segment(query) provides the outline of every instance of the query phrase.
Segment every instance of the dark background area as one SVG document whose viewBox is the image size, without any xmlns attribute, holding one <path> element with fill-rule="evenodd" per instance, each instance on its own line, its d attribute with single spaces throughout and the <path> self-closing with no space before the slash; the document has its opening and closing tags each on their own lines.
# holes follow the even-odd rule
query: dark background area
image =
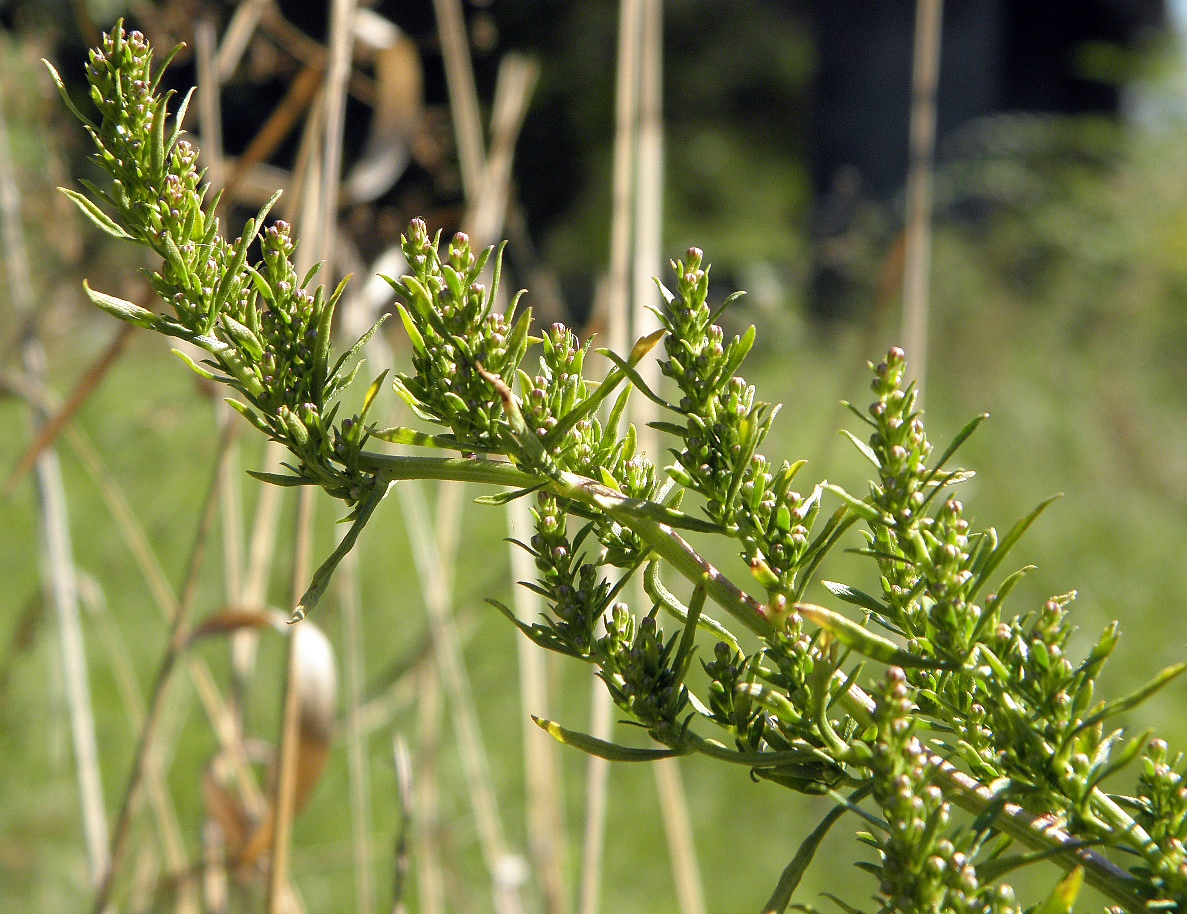
<svg viewBox="0 0 1187 914">
<path fill-rule="evenodd" d="M 803 291 L 789 297 L 818 316 L 833 317 L 860 309 L 869 288 L 852 282 L 853 265 L 834 251 L 870 202 L 893 209 L 905 179 L 914 5 L 904 0 L 768 0 L 764 2 L 675 0 L 665 4 L 665 118 L 667 134 L 666 230 L 678 250 L 692 236 L 715 251 L 720 275 L 744 273 L 750 261 L 770 262 Z M 515 202 L 526 236 L 519 257 L 536 256 L 557 276 L 574 314 L 587 314 L 593 292 L 591 278 L 604 263 L 608 230 L 609 166 L 612 142 L 617 5 L 608 1 L 484 0 L 465 4 L 479 95 L 489 103 L 501 54 L 518 50 L 539 59 L 542 74 L 514 159 Z M 1125 83 L 1140 71 L 1136 61 L 1166 33 L 1166 0 L 948 0 L 945 4 L 938 105 L 938 148 L 941 164 L 969 146 L 950 142 L 969 123 L 1006 112 L 1118 117 Z M 461 220 L 461 183 L 448 142 L 447 89 L 431 4 L 387 1 L 372 5 L 415 41 L 423 66 L 423 103 L 441 137 L 433 156 L 417 156 L 382 198 L 343 216 L 365 260 L 377 255 L 415 214 L 451 230 Z M 288 89 L 298 65 L 281 54 L 265 69 L 242 65 L 223 91 L 223 140 L 228 155 L 242 152 L 259 127 L 261 112 L 272 110 Z M 60 60 L 62 71 L 78 80 L 86 41 L 66 0 L 10 0 L 0 6 L 0 25 L 16 33 L 36 33 Z M 221 31 L 235 5 L 197 0 L 155 4 L 129 3 L 127 19 L 161 46 L 192 39 L 192 24 L 205 16 Z M 327 11 L 322 3 L 284 0 L 278 6 L 287 22 L 315 40 L 324 37 Z M 366 104 L 351 100 L 346 137 L 346 166 L 361 154 L 371 113 Z M 194 83 L 192 58 L 183 52 L 169 77 L 179 89 Z M 295 140 L 273 156 L 274 165 L 289 166 L 295 154 Z"/>
</svg>

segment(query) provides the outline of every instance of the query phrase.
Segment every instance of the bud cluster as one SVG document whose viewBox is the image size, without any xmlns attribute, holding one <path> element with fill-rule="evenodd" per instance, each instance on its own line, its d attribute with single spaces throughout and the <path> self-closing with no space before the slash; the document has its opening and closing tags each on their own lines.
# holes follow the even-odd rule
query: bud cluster
<svg viewBox="0 0 1187 914">
<path fill-rule="evenodd" d="M 399 312 L 412 343 L 414 375 L 399 374 L 396 387 L 422 418 L 450 427 L 461 449 L 503 452 L 514 447 L 505 431 L 500 393 L 482 372 L 501 378 L 508 388 L 527 350 L 530 309 L 514 319 L 518 295 L 504 314 L 494 311 L 499 275 L 498 267 L 489 291 L 479 280 L 493 250 L 475 254 L 466 235 L 459 232 L 453 238 L 444 257 L 439 253 L 440 235 L 430 237 L 424 220 L 414 219 L 401 242 L 410 273 L 398 279 L 387 279 L 400 297 Z"/>
<path fill-rule="evenodd" d="M 972 537 L 959 500 L 948 498 L 930 515 L 926 507 L 944 485 L 938 469 L 926 466 L 931 450 L 920 415 L 914 411 L 915 391 L 905 383 L 905 358 L 894 348 L 875 370 L 870 453 L 879 469 L 879 483 L 872 487 L 871 504 L 878 510 L 867 533 L 882 576 L 883 605 L 877 610 L 880 620 L 904 637 L 911 653 L 960 664 L 960 669 L 912 668 L 901 676 L 919 710 L 953 735 L 935 739 L 986 783 L 1006 778 L 1031 809 L 1048 814 L 1073 836 L 1095 841 L 1109 836 L 1145 859 L 1141 870 L 1162 867 L 1157 841 L 1143 832 L 1101 788 L 1103 781 L 1133 760 L 1144 746 L 1149 734 L 1127 737 L 1122 729 L 1106 732 L 1104 722 L 1162 685 L 1180 671 L 1172 667 L 1131 698 L 1109 703 L 1095 701 L 1095 679 L 1117 643 L 1116 625 L 1107 627 L 1086 658 L 1077 665 L 1067 654 L 1073 632 L 1068 609 L 1075 592 L 1047 600 L 1039 611 L 1003 622 L 1003 602 L 1026 569 L 1008 576 L 980 607 L 974 598 L 1038 510 L 1000 540 L 992 528 Z"/>
<path fill-rule="evenodd" d="M 567 534 L 567 517 L 555 496 L 540 492 L 532 512 L 536 530 L 528 548 L 534 559 L 540 577 L 529 587 L 547 600 L 552 614 L 532 626 L 534 640 L 548 639 L 550 649 L 582 659 L 589 659 L 595 644 L 594 634 L 598 623 L 609 606 L 613 596 L 613 588 L 609 582 L 599 577 L 597 567 L 584 559 L 579 546 L 575 547 Z"/>
<path fill-rule="evenodd" d="M 658 488 L 654 466 L 644 453 L 638 452 L 635 428 L 629 424 L 623 437 L 618 433 L 626 395 L 620 398 L 605 426 L 589 408 L 589 385 L 583 374 L 584 360 L 591 344 L 581 345 L 573 331 L 556 322 L 543 336 L 538 374 L 533 377 L 522 371 L 518 373 L 523 394 L 523 412 L 529 426 L 542 441 L 556 467 L 611 484 L 628 497 L 648 501 L 654 498 Z M 596 518 L 596 533 L 606 550 L 604 559 L 608 564 L 624 567 L 637 566 L 645 550 L 637 534 L 608 518 Z M 558 430 L 558 425 L 579 410 L 580 418 Z"/>
<path fill-rule="evenodd" d="M 776 470 L 757 452 L 778 410 L 755 399 L 755 389 L 736 373 L 755 342 L 755 327 L 727 341 L 708 306 L 709 272 L 702 250 L 689 248 L 686 262 L 674 260 L 675 293 L 661 286 L 664 301 L 658 312 L 662 326 L 668 331 L 664 341 L 667 358 L 660 361 L 661 371 L 675 382 L 681 395 L 676 408 L 685 424 L 660 423 L 656 426 L 681 438 L 683 446 L 668 473 L 676 482 L 701 494 L 707 500 L 706 513 L 714 521 L 740 537 L 745 561 L 761 564 L 774 575 L 768 590 L 791 593 L 795 587 L 795 575 L 807 551 L 809 532 L 819 506 L 817 498 L 805 498 L 789 487 L 801 464 L 784 463 Z"/>
<path fill-rule="evenodd" d="M 227 382 L 247 401 L 231 403 L 256 427 L 287 446 L 298 458 L 295 474 L 354 504 L 370 482 L 356 464 L 365 436 L 358 416 L 335 429 L 331 400 L 352 380 L 357 363 L 340 372 L 358 346 L 330 368 L 330 323 L 344 285 L 327 297 L 323 288 L 307 289 L 316 270 L 298 282 L 291 259 L 296 245 L 286 222 L 263 226 L 270 203 L 231 244 L 220 237 L 215 202 L 208 205 L 196 148 L 180 136 L 185 102 L 169 126 L 168 105 L 173 93 L 157 93 L 161 74 L 152 75 L 152 49 L 144 36 L 118 25 L 104 36 L 101 48 L 91 52 L 86 70 L 92 97 L 102 118 L 95 125 L 80 114 L 96 147 L 95 161 L 112 179 L 107 191 L 88 184 L 89 191 L 116 211 L 114 219 L 81 195 L 70 194 L 86 215 L 107 233 L 148 246 L 163 259 L 159 270 L 150 276 L 153 289 L 172 307 L 173 315 L 157 315 L 129 302 L 92 292 L 92 300 L 118 317 L 189 341 L 211 355 L 203 368 L 182 355 L 198 374 Z M 248 249 L 259 236 L 263 260 L 254 266 L 247 262 Z"/>
<path fill-rule="evenodd" d="M 606 620 L 606 633 L 597 644 L 602 678 L 616 704 L 642 725 L 659 741 L 670 744 L 678 741 L 682 728 L 677 718 L 688 707 L 689 699 L 683 680 L 688 668 L 688 657 L 679 658 L 676 651 L 679 633 L 665 641 L 663 631 L 658 624 L 655 611 L 639 619 L 622 603 L 615 603 Z"/>
<path fill-rule="evenodd" d="M 874 720 L 877 732 L 872 761 L 872 790 L 887 823 L 887 831 L 875 838 L 881 859 L 879 887 L 888 909 L 907 912 L 960 912 L 964 914 L 1013 914 L 1021 911 L 1010 885 L 981 885 L 973 859 L 981 846 L 977 834 L 952 825 L 951 806 L 934 782 L 935 767 L 916 735 L 907 677 L 900 668 L 890 667 L 875 695 Z"/>
<path fill-rule="evenodd" d="M 1139 810 L 1137 820 L 1149 833 L 1156 851 L 1138 872 L 1148 877 L 1152 885 L 1151 898 L 1174 899 L 1180 911 L 1187 903 L 1187 768 L 1181 755 L 1168 762 L 1168 748 L 1165 740 L 1155 739 L 1149 743 L 1139 777 L 1137 803 Z"/>
</svg>

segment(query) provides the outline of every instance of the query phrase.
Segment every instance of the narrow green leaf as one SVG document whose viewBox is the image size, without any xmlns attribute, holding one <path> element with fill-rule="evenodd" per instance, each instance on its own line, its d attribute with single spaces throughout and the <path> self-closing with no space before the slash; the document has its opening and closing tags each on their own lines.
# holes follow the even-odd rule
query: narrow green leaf
<svg viewBox="0 0 1187 914">
<path fill-rule="evenodd" d="M 248 475 L 262 482 L 277 486 L 286 487 L 315 486 L 319 484 L 314 480 L 298 476 L 271 473 L 253 470 L 247 470 Z"/>
<path fill-rule="evenodd" d="M 796 889 L 824 838 L 833 825 L 847 810 L 846 805 L 837 805 L 825 815 L 823 819 L 801 844 L 795 855 L 784 870 L 774 891 L 764 907 L 763 914 L 784 914 Z"/>
<path fill-rule="evenodd" d="M 695 587 L 689 603 L 689 609 L 676 655 L 671 666 L 681 677 L 686 670 L 691 657 L 695 641 L 695 635 L 706 599 L 705 577 Z"/>
<path fill-rule="evenodd" d="M 1101 767 L 1100 771 L 1093 775 L 1090 786 L 1095 787 L 1113 774 L 1127 766 L 1145 747 L 1155 732 L 1152 728 L 1148 728 L 1124 744 L 1120 750 L 1112 753 L 1107 763 Z"/>
<path fill-rule="evenodd" d="M 841 430 L 840 434 L 848 438 L 858 451 L 877 469 L 881 470 L 881 464 L 876 454 L 870 446 L 847 430 Z"/>
<path fill-rule="evenodd" d="M 992 860 L 988 860 L 977 865 L 977 873 L 984 885 L 1003 878 L 1011 872 L 1031 865 L 1091 846 L 1091 842 L 1069 841 L 1046 849 L 1000 857 Z"/>
<path fill-rule="evenodd" d="M 944 465 L 973 433 L 981 423 L 989 417 L 989 413 L 982 413 L 971 420 L 960 430 L 936 462 L 933 468 L 925 479 L 924 484 L 928 484 L 940 472 Z"/>
<path fill-rule="evenodd" d="M 676 597 L 667 590 L 659 576 L 660 566 L 659 561 L 651 561 L 644 570 L 644 588 L 648 597 L 683 624 L 688 624 L 688 608 Z M 728 645 L 737 653 L 742 653 L 740 645 L 733 633 L 718 621 L 702 613 L 697 620 L 698 628 L 709 632 Z"/>
<path fill-rule="evenodd" d="M 352 549 L 359 535 L 393 483 L 377 476 L 373 481 L 372 488 L 355 508 L 353 521 L 338 546 L 316 571 L 309 586 L 295 608 L 289 621 L 295 623 L 303 619 L 315 608 L 328 586 L 334 572 L 342 560 Z"/>
<path fill-rule="evenodd" d="M 651 761 L 685 754 L 671 749 L 639 749 L 627 747 L 601 740 L 589 735 L 566 729 L 555 722 L 533 716 L 532 718 L 535 723 L 563 744 L 575 747 L 588 754 L 611 761 Z"/>
<path fill-rule="evenodd" d="M 441 418 L 428 411 L 425 407 L 406 386 L 402 378 L 396 377 L 392 382 L 393 388 L 397 394 L 409 407 L 415 415 L 423 421 L 439 424 L 444 424 Z"/>
<path fill-rule="evenodd" d="M 719 307 L 710 315 L 709 323 L 716 323 L 721 314 L 732 304 L 736 301 L 746 296 L 747 293 L 743 290 L 737 290 L 729 295 Z"/>
<path fill-rule="evenodd" d="M 159 329 L 161 318 L 153 312 L 129 301 L 93 290 L 85 279 L 83 283 L 85 293 L 91 302 L 108 313 L 121 320 L 146 329 Z"/>
<path fill-rule="evenodd" d="M 869 523 L 884 523 L 884 519 L 878 510 L 866 502 L 851 495 L 840 487 L 834 484 L 826 484 L 822 487 L 842 500 L 848 508 L 861 518 Z"/>
<path fill-rule="evenodd" d="M 1128 695 L 1105 703 L 1093 714 L 1088 717 L 1077 726 L 1074 732 L 1079 732 L 1117 714 L 1127 711 L 1140 704 L 1187 670 L 1187 660 L 1165 668 L 1146 684 Z"/>
<path fill-rule="evenodd" d="M 167 53 L 157 68 L 157 72 L 151 83 L 151 91 L 155 94 L 159 87 L 161 80 L 167 69 L 178 53 L 186 47 L 185 42 L 179 42 Z"/>
<path fill-rule="evenodd" d="M 1005 578 L 997 589 L 997 606 L 1000 607 L 1018 583 L 1029 573 L 1036 570 L 1037 566 L 1033 565 L 1023 566 Z"/>
<path fill-rule="evenodd" d="M 675 411 L 675 407 L 651 390 L 631 364 L 624 360 L 617 354 L 607 349 L 597 349 L 598 353 L 603 355 L 621 369 L 631 381 L 634 387 L 659 406 Z"/>
<path fill-rule="evenodd" d="M 558 423 L 547 435 L 544 444 L 547 449 L 556 446 L 577 423 L 590 414 L 628 377 L 628 372 L 621 367 L 612 370 L 595 389 L 579 405 L 559 419 Z M 632 367 L 649 353 L 664 335 L 665 331 L 659 330 L 639 339 L 632 348 L 629 363 Z M 610 434 L 616 425 L 616 419 L 613 414 L 606 433 Z M 625 409 L 625 400 L 620 397 L 614 409 L 621 415 L 620 404 Z"/>
<path fill-rule="evenodd" d="M 872 428 L 877 429 L 877 423 L 871 417 L 855 406 L 850 401 L 842 400 L 840 404 L 851 412 L 861 421 Z"/>
<path fill-rule="evenodd" d="M 498 245 L 492 275 L 492 280 L 483 309 L 484 320 L 492 311 L 496 301 L 497 290 L 502 278 L 502 267 L 504 252 L 507 242 L 503 241 Z M 513 303 L 509 308 L 506 317 L 511 318 L 514 314 L 515 307 Z M 483 254 L 484 262 L 490 255 L 489 247 Z"/>
<path fill-rule="evenodd" d="M 73 201 L 90 221 L 103 232 L 120 240 L 134 240 L 134 237 L 127 232 L 85 195 L 68 188 L 59 187 L 58 189 Z"/>
<path fill-rule="evenodd" d="M 382 387 L 383 382 L 390 369 L 384 369 L 374 380 L 369 387 L 364 399 L 362 409 L 359 415 L 359 422 L 364 423 L 368 413 L 378 394 Z"/>
<path fill-rule="evenodd" d="M 411 316 L 403 304 L 398 301 L 395 304 L 398 314 L 415 352 L 422 355 L 426 353 L 426 347 L 422 336 L 415 324 Z"/>
<path fill-rule="evenodd" d="M 311 266 L 303 278 L 298 288 L 305 289 L 324 265 L 324 261 L 318 261 Z M 281 193 L 278 191 L 269 202 L 265 208 L 270 208 Z M 262 222 L 263 215 L 262 212 L 259 218 Z"/>
<path fill-rule="evenodd" d="M 849 512 L 848 506 L 842 505 L 833 514 L 822 531 L 812 542 L 804 557 L 804 564 L 798 575 L 798 579 L 793 596 L 797 601 L 801 598 L 808 585 L 814 578 L 817 570 L 831 550 L 841 539 L 851 526 L 859 520 L 858 516 Z"/>
<path fill-rule="evenodd" d="M 825 580 L 819 582 L 835 596 L 846 602 L 864 608 L 885 618 L 889 615 L 887 607 L 873 596 L 862 591 L 844 584 Z"/>
<path fill-rule="evenodd" d="M 228 334 L 251 359 L 256 362 L 261 360 L 264 352 L 262 343 L 249 328 L 233 318 L 228 314 L 222 314 L 222 320 L 223 326 Z"/>
<path fill-rule="evenodd" d="M 633 367 L 639 364 L 654 348 L 666 334 L 667 330 L 660 328 L 649 334 L 638 339 L 633 345 L 628 357 L 629 364 Z"/>
<path fill-rule="evenodd" d="M 354 359 L 366 344 L 379 329 L 390 315 L 384 314 L 358 339 L 352 347 L 341 355 L 329 373 L 329 377 L 333 378 L 338 376 L 339 372 L 343 366 Z"/>
<path fill-rule="evenodd" d="M 987 554 L 981 567 L 974 569 L 976 580 L 967 599 L 972 600 L 985 585 L 988 579 L 1041 513 L 1061 496 L 1055 495 L 1045 500 L 1027 515 L 1015 524 L 993 551 Z"/>
<path fill-rule="evenodd" d="M 207 381 L 224 382 L 228 379 L 219 377 L 209 370 L 195 363 L 189 355 L 178 349 L 175 348 L 170 351 L 184 362 L 192 371 Z"/>
<path fill-rule="evenodd" d="M 682 439 L 687 432 L 686 426 L 664 421 L 655 421 L 646 423 L 648 427 Z"/>
<path fill-rule="evenodd" d="M 73 115 L 88 129 L 97 133 L 98 127 L 92 120 L 87 117 L 75 106 L 63 81 L 55 67 L 47 60 L 42 57 L 42 62 L 47 67 L 64 103 Z"/>
<path fill-rule="evenodd" d="M 866 914 L 861 909 L 856 907 L 841 899 L 836 895 L 829 892 L 821 892 L 822 896 L 827 898 L 839 907 L 846 914 Z"/>
<path fill-rule="evenodd" d="M 930 669 L 957 669 L 956 665 L 931 657 L 919 656 L 901 648 L 893 642 L 864 628 L 843 615 L 814 604 L 795 603 L 794 610 L 835 637 L 840 643 L 862 655 L 889 665 Z"/>
<path fill-rule="evenodd" d="M 538 436 L 529 429 L 511 390 L 501 378 L 489 372 L 480 364 L 476 364 L 477 372 L 495 389 L 501 400 L 504 412 L 516 441 L 532 464 L 552 478 L 556 478 L 560 472 Z"/>
<path fill-rule="evenodd" d="M 167 106 L 174 93 L 171 89 L 159 97 L 154 106 L 149 146 L 149 174 L 153 182 L 159 186 L 163 181 L 165 170 L 165 133 L 167 118 Z"/>
<path fill-rule="evenodd" d="M 484 601 L 495 607 L 505 616 L 537 647 L 581 660 L 587 660 L 587 657 L 573 650 L 553 632 L 545 626 L 539 625 L 530 625 L 521 621 L 509 607 L 494 599 L 488 598 Z M 530 589 L 540 592 L 533 585 L 524 584 Z M 547 598 L 549 594 L 542 591 L 541 595 Z"/>
<path fill-rule="evenodd" d="M 253 284 L 257 292 L 264 300 L 270 304 L 275 301 L 273 291 L 267 280 L 259 272 L 255 267 L 248 265 L 246 268 Z"/>
<path fill-rule="evenodd" d="M 728 361 L 719 368 L 719 376 L 724 381 L 732 378 L 739 369 L 742 363 L 753 347 L 756 337 L 756 329 L 754 325 L 750 325 L 743 335 L 736 339 L 736 345 L 730 345 Z"/>
<path fill-rule="evenodd" d="M 501 506 L 522 497 L 533 493 L 544 487 L 545 483 L 542 482 L 532 486 L 489 495 L 477 496 L 473 503 L 488 506 Z"/>
<path fill-rule="evenodd" d="M 164 153 L 166 157 L 170 155 L 181 135 L 182 128 L 190 102 L 197 88 L 192 86 L 186 93 L 173 118 L 174 125 L 164 145 Z M 180 49 L 182 45 L 178 45 L 170 54 L 170 58 Z M 210 208 L 210 212 L 217 211 L 217 203 Z M 158 81 L 163 70 L 158 73 Z"/>
<path fill-rule="evenodd" d="M 1084 880 L 1084 866 L 1077 865 L 1060 880 L 1051 893 L 1041 904 L 1034 908 L 1032 914 L 1071 914 Z"/>
<path fill-rule="evenodd" d="M 274 431 L 270 428 L 265 420 L 254 410 L 249 406 L 233 398 L 225 398 L 225 402 L 239 413 L 257 429 L 270 437 L 274 436 Z M 172 350 L 188 362 L 189 360 L 177 350 Z"/>
<path fill-rule="evenodd" d="M 748 683 L 739 683 L 735 688 L 736 694 L 747 696 L 777 719 L 786 724 L 793 726 L 799 724 L 805 716 L 794 707 L 786 696 L 779 691 L 759 682 Z"/>
</svg>

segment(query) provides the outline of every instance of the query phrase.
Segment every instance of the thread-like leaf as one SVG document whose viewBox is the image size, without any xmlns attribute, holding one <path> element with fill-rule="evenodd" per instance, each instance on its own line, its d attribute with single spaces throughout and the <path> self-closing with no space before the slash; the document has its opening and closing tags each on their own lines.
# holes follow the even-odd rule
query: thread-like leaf
<svg viewBox="0 0 1187 914">
<path fill-rule="evenodd" d="M 563 744 L 575 747 L 588 754 L 611 761 L 652 761 L 684 754 L 671 749 L 648 749 L 627 747 L 605 741 L 592 736 L 567 729 L 553 721 L 532 716 L 533 721 L 557 740 Z"/>
<path fill-rule="evenodd" d="M 799 614 L 831 634 L 843 645 L 862 655 L 889 665 L 930 669 L 957 669 L 956 665 L 931 657 L 926 657 L 914 654 L 901 648 L 893 642 L 864 628 L 843 615 L 814 604 L 798 603 L 793 606 Z"/>
<path fill-rule="evenodd" d="M 993 573 L 1035 520 L 1055 501 L 1061 496 L 1057 494 L 1043 501 L 1033 510 L 1014 525 L 1009 532 L 992 551 L 987 554 L 979 567 L 974 569 L 976 580 L 967 599 L 972 600 L 987 582 L 989 576 Z"/>
<path fill-rule="evenodd" d="M 134 236 L 127 232 L 85 195 L 71 189 L 59 187 L 59 190 L 73 201 L 90 221 L 103 232 L 119 240 L 134 240 Z"/>
<path fill-rule="evenodd" d="M 784 914 L 796 889 L 824 838 L 833 825 L 847 810 L 846 805 L 837 805 L 831 810 L 801 844 L 795 855 L 783 872 L 773 893 L 762 910 L 762 914 Z"/>
<path fill-rule="evenodd" d="M 97 291 L 91 288 L 85 279 L 83 283 L 85 293 L 91 302 L 103 310 L 121 320 L 146 329 L 158 329 L 161 322 L 160 316 L 151 311 L 129 301 Z"/>
<path fill-rule="evenodd" d="M 1071 914 L 1084 880 L 1084 866 L 1077 865 L 1056 885 L 1047 899 L 1033 910 L 1033 914 Z"/>
</svg>

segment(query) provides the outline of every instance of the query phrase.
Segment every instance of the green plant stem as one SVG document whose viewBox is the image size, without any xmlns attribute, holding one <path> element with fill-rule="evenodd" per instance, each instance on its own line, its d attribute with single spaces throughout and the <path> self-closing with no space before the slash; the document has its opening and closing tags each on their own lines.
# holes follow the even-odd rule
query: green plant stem
<svg viewBox="0 0 1187 914">
<path fill-rule="evenodd" d="M 656 519 L 653 515 L 666 510 L 655 504 L 630 498 L 593 480 L 568 472 L 560 472 L 555 479 L 535 477 L 506 462 L 476 458 L 442 458 L 383 455 L 366 452 L 360 455 L 359 467 L 377 475 L 376 486 L 388 481 L 415 479 L 452 480 L 522 489 L 541 485 L 547 491 L 605 513 L 640 536 L 655 553 L 666 560 L 693 584 L 704 581 L 708 596 L 756 635 L 771 636 L 776 631 L 765 606 L 747 594 L 704 559 L 667 523 Z"/>
<path fill-rule="evenodd" d="M 1119 906 L 1134 913 L 1146 910 L 1145 900 L 1133 890 L 1138 881 L 1106 857 L 1086 847 L 1051 822 L 1048 817 L 1034 816 L 1015 804 L 1005 803 L 995 817 L 994 826 L 1029 849 L 1044 851 L 1064 847 L 1064 851 L 1052 858 L 1061 868 L 1068 870 L 1083 865 L 1087 882 Z M 938 772 L 938 779 L 947 796 L 959 807 L 977 816 L 997 801 L 988 788 L 940 757 L 933 755 L 929 759 Z"/>
</svg>

